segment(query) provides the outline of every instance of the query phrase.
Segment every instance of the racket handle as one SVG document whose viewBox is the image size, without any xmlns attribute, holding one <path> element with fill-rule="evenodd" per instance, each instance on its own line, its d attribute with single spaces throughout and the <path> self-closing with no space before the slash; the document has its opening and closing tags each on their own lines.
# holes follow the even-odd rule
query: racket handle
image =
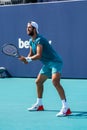
<svg viewBox="0 0 87 130">
<path fill-rule="evenodd" d="M 25 58 L 27 62 L 31 62 L 33 60 L 29 57 L 25 57 Z"/>
</svg>

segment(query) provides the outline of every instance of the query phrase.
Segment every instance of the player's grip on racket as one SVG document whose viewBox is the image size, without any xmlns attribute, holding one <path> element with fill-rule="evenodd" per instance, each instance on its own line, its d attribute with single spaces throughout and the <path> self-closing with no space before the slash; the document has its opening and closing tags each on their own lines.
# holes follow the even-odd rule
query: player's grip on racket
<svg viewBox="0 0 87 130">
<path fill-rule="evenodd" d="M 20 56 L 19 59 L 26 64 L 27 64 L 27 63 L 32 61 L 33 60 L 29 57 Z"/>
</svg>

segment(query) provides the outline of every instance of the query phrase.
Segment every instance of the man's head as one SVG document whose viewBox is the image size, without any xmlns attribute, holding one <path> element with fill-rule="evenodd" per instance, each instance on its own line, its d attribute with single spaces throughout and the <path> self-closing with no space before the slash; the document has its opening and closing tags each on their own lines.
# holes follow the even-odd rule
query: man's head
<svg viewBox="0 0 87 130">
<path fill-rule="evenodd" d="M 27 34 L 31 36 L 33 36 L 36 32 L 38 34 L 39 33 L 38 30 L 38 24 L 36 22 L 32 21 L 30 22 L 28 22 L 27 27 Z"/>
</svg>

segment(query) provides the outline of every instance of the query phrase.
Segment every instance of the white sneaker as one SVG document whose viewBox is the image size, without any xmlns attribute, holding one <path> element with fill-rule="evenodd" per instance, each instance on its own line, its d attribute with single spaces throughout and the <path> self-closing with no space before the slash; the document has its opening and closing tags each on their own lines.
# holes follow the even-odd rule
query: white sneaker
<svg viewBox="0 0 87 130">
<path fill-rule="evenodd" d="M 59 113 L 56 114 L 56 116 L 66 116 L 71 114 L 71 112 L 70 108 L 62 108 Z"/>
<path fill-rule="evenodd" d="M 28 111 L 43 111 L 44 109 L 43 105 L 34 104 L 31 108 L 28 108 Z"/>
</svg>

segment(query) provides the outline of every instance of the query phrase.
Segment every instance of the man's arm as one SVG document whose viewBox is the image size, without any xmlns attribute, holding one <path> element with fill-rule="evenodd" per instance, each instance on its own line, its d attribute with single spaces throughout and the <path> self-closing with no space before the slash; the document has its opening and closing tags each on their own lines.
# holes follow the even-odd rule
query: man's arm
<svg viewBox="0 0 87 130">
<path fill-rule="evenodd" d="M 43 46 L 39 44 L 38 43 L 37 48 L 35 56 L 32 51 L 32 48 L 30 46 L 30 50 L 28 55 L 27 58 L 23 56 L 20 56 L 20 58 L 18 58 L 26 64 L 31 61 L 33 60 L 37 60 L 41 58 L 42 54 Z"/>
<path fill-rule="evenodd" d="M 31 45 L 30 48 L 30 50 L 28 56 L 29 57 L 34 55 L 32 49 Z"/>
<path fill-rule="evenodd" d="M 37 60 L 41 58 L 42 54 L 43 46 L 39 44 L 37 46 L 36 54 L 34 55 L 28 56 L 33 60 Z"/>
</svg>

